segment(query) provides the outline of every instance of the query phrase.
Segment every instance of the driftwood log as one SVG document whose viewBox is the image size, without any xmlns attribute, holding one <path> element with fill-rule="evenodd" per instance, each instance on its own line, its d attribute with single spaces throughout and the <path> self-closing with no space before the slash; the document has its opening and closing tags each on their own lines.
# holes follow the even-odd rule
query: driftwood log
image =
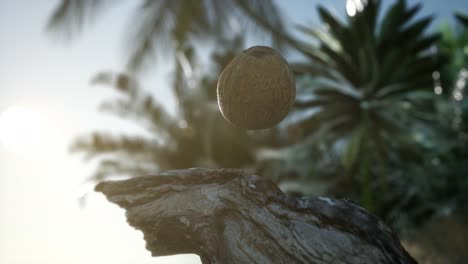
<svg viewBox="0 0 468 264">
<path fill-rule="evenodd" d="M 402 247 L 398 238 L 381 220 L 350 201 L 319 197 L 315 198 L 290 198 L 271 181 L 262 177 L 247 174 L 237 169 L 187 169 L 166 172 L 151 176 L 139 177 L 121 181 L 109 181 L 98 184 L 96 190 L 105 194 L 108 200 L 126 209 L 126 214 L 129 224 L 144 233 L 147 249 L 155 256 L 190 253 L 199 255 L 203 263 L 326 263 L 332 264 L 347 263 L 359 264 L 396 263 L 417 263 Z"/>
</svg>

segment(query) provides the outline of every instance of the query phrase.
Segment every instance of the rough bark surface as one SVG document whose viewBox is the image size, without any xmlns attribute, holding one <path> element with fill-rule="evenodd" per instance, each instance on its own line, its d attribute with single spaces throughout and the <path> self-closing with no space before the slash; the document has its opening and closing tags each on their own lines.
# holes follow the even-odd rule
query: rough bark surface
<svg viewBox="0 0 468 264">
<path fill-rule="evenodd" d="M 156 175 L 133 178 L 128 180 L 102 182 L 96 186 L 96 190 L 103 193 L 112 202 L 126 209 L 126 213 L 129 224 L 143 232 L 147 248 L 155 256 L 189 253 L 199 254 L 203 263 L 327 263 L 334 264 L 347 263 L 351 264 L 404 263 L 417 263 L 402 247 L 397 236 L 380 220 L 352 202 L 322 197 L 308 198 L 291 198 L 284 193 L 270 180 L 235 169 L 214 170 L 197 168 L 164 172 Z"/>
</svg>

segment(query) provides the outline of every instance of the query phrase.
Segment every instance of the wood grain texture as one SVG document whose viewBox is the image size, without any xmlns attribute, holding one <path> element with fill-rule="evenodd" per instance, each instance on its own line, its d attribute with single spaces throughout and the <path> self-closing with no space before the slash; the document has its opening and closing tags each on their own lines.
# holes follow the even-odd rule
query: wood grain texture
<svg viewBox="0 0 468 264">
<path fill-rule="evenodd" d="M 270 47 L 262 46 L 255 46 L 244 51 L 234 58 L 226 67 L 221 74 L 218 83 L 217 89 L 218 103 L 223 116 L 232 124 L 239 127 L 247 129 L 263 129 L 272 127 L 277 124 L 286 117 L 294 102 L 295 98 L 295 81 L 294 76 L 288 65 L 287 61 L 276 51 Z"/>
<path fill-rule="evenodd" d="M 192 169 L 170 171 L 150 176 L 133 178 L 128 180 L 103 182 L 96 186 L 96 190 L 103 193 L 112 202 L 126 209 L 126 214 L 129 224 L 143 232 L 147 249 L 155 256 L 189 253 L 199 254 L 203 263 L 321 263 L 374 264 L 417 263 L 400 244 L 398 237 L 379 219 L 355 204 L 348 201 L 321 197 L 307 198 L 290 198 L 272 182 L 264 178 L 246 173 L 237 169 L 225 169 L 217 170 L 196 168 Z"/>
</svg>

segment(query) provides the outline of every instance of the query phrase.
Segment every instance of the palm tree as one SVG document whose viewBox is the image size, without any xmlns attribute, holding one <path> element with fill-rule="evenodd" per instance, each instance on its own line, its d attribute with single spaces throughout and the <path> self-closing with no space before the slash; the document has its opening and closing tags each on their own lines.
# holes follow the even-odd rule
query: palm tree
<svg viewBox="0 0 468 264">
<path fill-rule="evenodd" d="M 251 165 L 254 161 L 254 150 L 258 144 L 254 144 L 245 131 L 234 127 L 225 122 L 217 107 L 215 91 L 218 73 L 243 46 L 242 37 L 236 40 L 227 42 L 224 51 L 214 53 L 212 57 L 217 66 L 211 75 L 206 75 L 195 84 L 196 90 L 183 96 L 180 102 L 180 110 L 176 116 L 172 116 L 165 111 L 164 107 L 157 103 L 150 94 L 146 94 L 135 79 L 126 73 L 102 72 L 97 74 L 93 80 L 93 84 L 101 84 L 110 86 L 123 95 L 117 99 L 106 101 L 99 108 L 104 111 L 138 123 L 147 131 L 150 136 L 113 135 L 101 132 L 95 132 L 84 135 L 76 139 L 71 146 L 71 151 L 83 153 L 87 159 L 97 158 L 100 162 L 91 180 L 98 181 L 117 175 L 143 175 L 160 171 L 180 168 L 195 167 L 243 167 Z M 186 86 L 188 81 L 182 74 L 178 66 L 176 70 L 176 76 L 173 86 Z M 189 48 L 186 52 L 188 63 L 192 64 L 193 50 Z"/>
<path fill-rule="evenodd" d="M 131 24 L 132 28 L 128 35 L 130 46 L 127 73 L 101 72 L 94 78 L 94 82 L 111 86 L 123 94 L 124 98 L 103 103 L 101 109 L 142 124 L 151 133 L 151 137 L 140 137 L 124 135 L 119 136 L 96 132 L 79 137 L 72 145 L 72 150 L 83 153 L 89 158 L 96 158 L 100 160 L 99 167 L 91 179 L 98 180 L 117 174 L 137 175 L 170 169 L 198 166 L 213 167 L 241 167 L 252 163 L 254 146 L 246 133 L 225 123 L 217 108 L 215 91 L 216 87 L 217 75 L 233 56 L 244 48 L 243 37 L 234 37 L 242 29 L 234 27 L 242 27 L 243 32 L 261 32 L 272 37 L 278 45 L 285 39 L 295 44 L 284 32 L 284 26 L 278 10 L 272 1 L 261 1 L 229 0 L 225 1 L 205 0 L 189 1 L 175 0 L 145 1 L 140 2 Z M 150 58 L 163 52 L 167 54 L 172 54 L 175 61 L 174 80 L 171 86 L 178 102 L 176 116 L 171 116 L 148 94 L 144 93 L 136 79 L 135 74 L 146 66 Z M 100 12 L 107 11 L 117 2 L 101 0 L 84 1 L 76 0 L 62 0 L 51 16 L 47 26 L 50 31 L 71 39 L 81 32 L 83 26 L 98 16 Z M 223 52 L 214 54 L 212 59 L 216 64 L 217 68 L 194 81 L 190 75 L 197 53 L 192 44 L 195 42 L 202 43 L 207 40 L 214 40 L 215 48 Z"/>
<path fill-rule="evenodd" d="M 398 0 L 379 20 L 380 1 L 362 1 L 364 7 L 356 13 L 348 16 L 346 22 L 340 21 L 322 7 L 317 8 L 326 30 L 312 29 L 301 27 L 302 31 L 318 40 L 318 46 L 313 46 L 307 54 L 313 62 L 296 66 L 300 81 L 299 94 L 295 109 L 305 117 L 296 122 L 290 129 L 295 140 L 305 147 L 318 140 L 327 142 L 340 153 L 342 163 L 348 177 L 342 178 L 351 189 L 358 187 L 366 205 L 370 206 L 373 199 L 371 183 L 377 183 L 370 175 L 387 175 L 387 166 L 394 157 L 410 159 L 416 158 L 415 141 L 434 119 L 432 112 L 434 95 L 432 73 L 438 69 L 440 62 L 431 50 L 439 37 L 437 34 L 426 35 L 425 31 L 432 20 L 431 16 L 418 19 L 414 19 L 421 5 L 408 7 L 405 0 Z"/>
<path fill-rule="evenodd" d="M 157 50 L 172 54 L 181 49 L 186 49 L 185 45 L 191 41 L 195 40 L 200 42 L 206 39 L 216 37 L 225 38 L 234 34 L 239 30 L 250 32 L 261 32 L 270 36 L 279 44 L 285 40 L 293 45 L 297 44 L 284 32 L 285 28 L 278 9 L 272 1 L 256 0 L 227 0 L 223 1 L 211 0 L 197 0 L 193 1 L 175 0 L 142 0 L 134 15 L 128 35 L 129 43 L 129 49 L 128 69 L 132 71 L 139 70 L 154 56 Z M 100 12 L 107 11 L 120 1 L 92 0 L 88 1 L 76 0 L 61 0 L 49 19 L 47 26 L 48 30 L 70 39 L 80 33 L 84 25 L 96 18 Z"/>
</svg>

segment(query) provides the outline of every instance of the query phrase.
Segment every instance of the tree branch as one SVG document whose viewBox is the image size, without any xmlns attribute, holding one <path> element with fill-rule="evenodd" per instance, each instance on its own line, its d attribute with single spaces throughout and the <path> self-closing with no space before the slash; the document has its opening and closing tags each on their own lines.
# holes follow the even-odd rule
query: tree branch
<svg viewBox="0 0 468 264">
<path fill-rule="evenodd" d="M 206 169 L 185 169 L 187 170 L 170 171 L 156 175 L 129 179 L 124 181 L 104 182 L 97 185 L 96 191 L 104 193 L 109 200 L 126 209 L 129 224 L 143 232 L 147 247 L 153 256 L 160 256 L 185 253 L 194 253 L 199 255 L 204 263 L 377 263 L 417 263 L 402 247 L 398 238 L 383 222 L 360 207 L 348 201 L 320 197 L 316 198 L 292 198 L 283 193 L 273 182 L 261 177 L 247 174 L 237 169 L 210 170 Z"/>
</svg>

